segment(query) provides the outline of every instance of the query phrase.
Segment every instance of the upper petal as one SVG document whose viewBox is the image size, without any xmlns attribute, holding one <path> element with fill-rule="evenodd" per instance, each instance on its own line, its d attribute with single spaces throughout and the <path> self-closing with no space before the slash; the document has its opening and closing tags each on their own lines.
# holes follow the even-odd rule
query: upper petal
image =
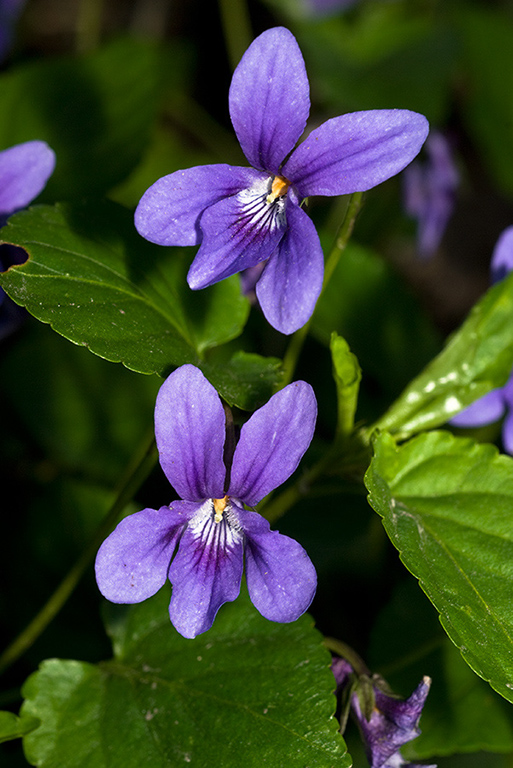
<svg viewBox="0 0 513 768">
<path fill-rule="evenodd" d="M 257 513 L 245 512 L 242 521 L 247 540 L 245 548 L 247 585 L 251 600 L 260 613 L 269 620 L 287 623 L 295 620 L 308 609 L 315 594 L 317 583 L 316 571 L 304 548 L 296 541 L 276 531 L 270 531 L 269 523 Z"/>
<path fill-rule="evenodd" d="M 322 287 L 324 268 L 323 252 L 314 224 L 306 213 L 295 202 L 289 201 L 287 208 L 287 218 L 288 228 L 276 251 L 270 259 L 256 287 L 256 293 L 265 317 L 272 326 L 282 333 L 291 334 L 306 323 L 313 312 Z"/>
<path fill-rule="evenodd" d="M 222 164 L 201 166 L 175 172 L 159 179 L 144 193 L 136 209 L 134 220 L 136 228 L 143 237 L 152 242 L 165 246 L 178 245 L 198 245 L 201 241 L 201 231 L 199 227 L 199 219 L 204 210 L 222 198 L 232 195 L 241 189 L 248 186 L 254 181 L 255 173 L 253 169 Z"/>
<path fill-rule="evenodd" d="M 97 583 L 102 594 L 109 600 L 116 603 L 135 603 L 143 601 L 157 592 L 165 582 L 170 562 L 178 539 L 183 529 L 198 506 L 187 502 L 174 502 L 168 507 L 163 507 L 158 510 L 145 509 L 122 520 L 101 546 L 97 554 L 95 566 Z"/>
<path fill-rule="evenodd" d="M 155 412 L 155 433 L 161 466 L 169 481 L 181 497 L 189 501 L 198 501 L 207 497 L 220 498 L 224 496 L 224 486 L 226 470 L 223 460 L 223 452 L 225 437 L 225 413 L 218 394 L 199 369 L 192 365 L 183 365 L 171 374 L 160 388 L 157 398 Z"/>
<path fill-rule="evenodd" d="M 429 124 L 424 116 L 408 110 L 393 109 L 364 111 L 343 115 L 327 121 L 311 133 L 294 152 L 283 168 L 282 174 L 292 181 L 301 197 L 312 195 L 339 195 L 368 190 L 401 171 L 418 153 L 428 134 Z"/>
<path fill-rule="evenodd" d="M 191 521 L 181 540 L 178 552 L 170 568 L 169 575 L 173 588 L 170 606 L 170 617 L 174 626 L 184 637 L 192 638 L 210 628 L 217 612 L 223 603 L 234 600 L 239 595 L 243 564 L 243 535 L 236 518 L 226 509 L 220 522 L 215 522 L 212 500 L 207 500 Z"/>
<path fill-rule="evenodd" d="M 234 452 L 229 493 L 252 507 L 272 490 L 280 485 L 295 471 L 313 436 L 317 413 L 317 404 L 312 387 L 304 381 L 295 381 L 271 397 L 269 401 L 254 413 L 242 428 L 239 441 Z"/>
<path fill-rule="evenodd" d="M 7 216 L 15 211 L 25 207 L 42 191 L 53 171 L 55 166 L 55 153 L 45 142 L 36 140 L 13 146 L 0 152 L 0 217 Z"/>
<path fill-rule="evenodd" d="M 303 58 L 294 36 L 285 28 L 278 27 L 267 30 L 255 39 L 243 56 L 233 75 L 229 96 L 229 106 L 232 123 L 244 153 L 252 166 L 275 174 L 304 131 L 310 108 L 309 85 Z"/>
<path fill-rule="evenodd" d="M 270 177 L 261 177 L 250 187 L 209 207 L 203 215 L 200 222 L 203 235 L 203 242 L 190 268 L 187 279 L 190 287 L 194 290 L 204 288 L 227 277 L 266 260 L 275 250 L 285 231 L 286 226 L 285 209 L 285 199 L 280 199 L 268 204 L 267 199 L 270 189 Z"/>
</svg>

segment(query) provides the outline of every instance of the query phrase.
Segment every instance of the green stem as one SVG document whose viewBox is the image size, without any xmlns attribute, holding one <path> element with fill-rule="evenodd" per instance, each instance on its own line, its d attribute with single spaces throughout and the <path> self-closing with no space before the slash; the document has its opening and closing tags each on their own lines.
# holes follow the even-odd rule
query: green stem
<svg viewBox="0 0 513 768">
<path fill-rule="evenodd" d="M 356 218 L 361 208 L 363 199 L 363 193 L 357 191 L 351 195 L 345 215 L 334 244 L 326 261 L 321 296 L 334 272 L 342 254 L 345 249 L 353 231 Z M 283 364 L 284 376 L 279 386 L 283 387 L 291 382 L 306 338 L 308 334 L 311 322 L 311 318 L 306 324 L 292 335 L 291 340 L 284 356 Z"/>
<path fill-rule="evenodd" d="M 352 667 L 355 673 L 359 676 L 365 675 L 370 677 L 370 671 L 363 660 L 352 647 L 348 645 L 344 642 L 332 637 L 324 637 L 324 645 L 331 651 L 345 659 Z"/>
<path fill-rule="evenodd" d="M 246 0 L 219 0 L 219 9 L 228 56 L 232 70 L 234 70 L 239 62 L 243 54 L 249 46 L 253 39 L 249 14 L 246 2 Z"/>
<path fill-rule="evenodd" d="M 82 53 L 94 50 L 99 46 L 101 35 L 103 8 L 103 0 L 81 0 L 78 9 L 78 15 L 76 27 L 76 47 L 77 51 Z"/>
<path fill-rule="evenodd" d="M 134 495 L 155 465 L 157 460 L 157 455 L 152 431 L 151 440 L 147 438 L 130 463 L 117 491 L 115 499 L 88 546 L 43 607 L 30 623 L 0 656 L 0 673 L 17 660 L 38 638 L 65 604 L 93 559 L 100 545 L 111 530 L 126 506 L 132 499 Z"/>
</svg>

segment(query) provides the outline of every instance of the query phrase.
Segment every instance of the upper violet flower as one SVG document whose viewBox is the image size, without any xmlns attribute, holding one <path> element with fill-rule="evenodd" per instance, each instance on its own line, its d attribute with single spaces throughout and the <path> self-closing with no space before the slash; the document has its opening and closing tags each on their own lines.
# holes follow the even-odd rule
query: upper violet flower
<svg viewBox="0 0 513 768">
<path fill-rule="evenodd" d="M 295 540 L 270 529 L 269 523 L 257 513 L 244 509 L 244 504 L 252 507 L 293 473 L 312 439 L 315 425 L 317 406 L 312 388 L 305 381 L 294 382 L 276 394 L 244 424 L 234 452 L 231 467 L 227 470 L 223 458 L 225 438 L 225 413 L 217 392 L 198 369 L 185 364 L 170 375 L 159 390 L 155 412 L 155 431 L 162 469 L 181 499 L 159 509 L 145 509 L 124 519 L 102 545 L 96 558 L 96 576 L 100 590 L 107 599 L 119 603 L 137 603 L 155 594 L 169 577 L 173 587 L 169 611 L 172 623 L 183 636 L 192 638 L 210 628 L 221 605 L 236 598 L 239 592 L 245 555 L 247 585 L 252 602 L 264 617 L 277 622 L 294 622 L 309 606 L 316 590 L 316 572 L 304 549 Z"/>
<path fill-rule="evenodd" d="M 450 420 L 450 424 L 459 427 L 479 427 L 491 424 L 506 415 L 502 427 L 502 440 L 505 451 L 513 456 L 513 371 L 505 385 L 491 391 L 477 400 Z M 513 268 L 513 225 L 502 232 L 494 248 L 491 263 L 491 283 L 496 283 L 505 278 Z"/>
<path fill-rule="evenodd" d="M 459 174 L 453 158 L 449 142 L 441 133 L 432 131 L 425 144 L 428 159 L 423 163 L 416 161 L 407 168 L 404 175 L 405 208 L 407 213 L 418 221 L 418 232 L 417 239 L 419 254 L 424 257 L 431 256 L 438 248 L 455 205 L 456 191 L 459 185 Z"/>
<path fill-rule="evenodd" d="M 187 277 L 190 288 L 200 289 L 268 260 L 256 286 L 256 294 L 266 319 L 282 333 L 291 334 L 310 318 L 322 286 L 324 264 L 321 246 L 315 227 L 300 204 L 310 195 L 334 196 L 367 190 L 401 171 L 418 153 L 429 131 L 426 117 L 407 110 L 372 110 L 343 115 L 321 124 L 294 150 L 295 145 L 305 129 L 310 107 L 309 86 L 304 61 L 296 40 L 287 29 L 280 27 L 267 30 L 251 44 L 234 72 L 229 94 L 230 117 L 242 149 L 252 168 L 212 164 L 175 172 L 160 179 L 143 194 L 135 213 L 135 227 L 144 238 L 162 245 L 200 245 Z"/>
<path fill-rule="evenodd" d="M 343 692 L 349 685 L 351 710 L 357 722 L 365 747 L 366 754 L 371 768 L 436 768 L 436 766 L 423 766 L 406 762 L 399 750 L 403 745 L 416 738 L 420 733 L 418 724 L 431 684 L 431 679 L 426 675 L 408 699 L 404 700 L 391 694 L 385 681 L 378 676 L 365 679 L 366 685 L 362 686 L 358 678 L 355 685 L 353 669 L 345 659 L 335 658 L 332 663 L 332 668 L 337 684 L 337 692 Z"/>
</svg>

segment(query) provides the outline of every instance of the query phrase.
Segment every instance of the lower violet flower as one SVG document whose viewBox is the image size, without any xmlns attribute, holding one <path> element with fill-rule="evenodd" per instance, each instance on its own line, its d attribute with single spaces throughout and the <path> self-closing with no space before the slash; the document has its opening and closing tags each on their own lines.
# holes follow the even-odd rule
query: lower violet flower
<svg viewBox="0 0 513 768">
<path fill-rule="evenodd" d="M 430 677 L 425 677 L 408 699 L 403 700 L 391 694 L 385 681 L 377 675 L 370 678 L 356 676 L 350 664 L 343 658 L 333 658 L 332 668 L 337 684 L 337 692 L 343 696 L 346 691 L 349 695 L 351 711 L 358 725 L 365 747 L 366 754 L 371 768 L 436 768 L 436 766 L 423 766 L 407 762 L 399 751 L 402 746 L 420 735 L 418 724 L 431 684 Z"/>
<path fill-rule="evenodd" d="M 252 507 L 293 473 L 311 441 L 315 426 L 317 407 L 312 387 L 303 381 L 294 382 L 276 394 L 243 425 L 230 468 L 224 464 L 225 413 L 217 392 L 198 369 L 185 364 L 170 375 L 159 390 L 155 412 L 155 433 L 162 469 L 181 499 L 159 509 L 145 509 L 124 519 L 102 545 L 96 557 L 96 577 L 101 592 L 110 601 L 118 603 L 138 603 L 156 594 L 168 577 L 173 587 L 169 610 L 172 623 L 183 636 L 192 638 L 210 628 L 221 605 L 239 595 L 244 556 L 248 589 L 252 602 L 261 614 L 272 621 L 289 622 L 296 620 L 309 607 L 316 589 L 315 569 L 304 549 L 295 540 L 270 529 L 269 523 L 256 512 L 245 509 L 244 504 Z"/>
<path fill-rule="evenodd" d="M 505 416 L 502 428 L 502 440 L 505 451 L 513 456 L 513 371 L 505 385 L 491 391 L 477 400 L 450 420 L 450 425 L 466 428 L 487 426 Z M 491 283 L 496 283 L 505 278 L 513 268 L 513 227 L 508 227 L 501 234 L 494 248 L 491 263 Z"/>
<path fill-rule="evenodd" d="M 400 109 L 363 111 L 336 117 L 315 128 L 299 146 L 295 147 L 305 128 L 310 108 L 309 85 L 302 54 L 293 35 L 283 26 L 266 30 L 249 46 L 234 73 L 229 92 L 230 117 L 242 149 L 252 168 L 221 164 L 178 170 L 156 181 L 142 196 L 135 213 L 135 226 L 142 237 L 164 246 L 200 245 L 186 279 L 193 290 L 201 289 L 263 262 L 267 262 L 256 284 L 256 294 L 263 313 L 271 325 L 283 334 L 290 334 L 306 323 L 313 311 L 322 286 L 324 266 L 322 247 L 313 223 L 301 205 L 309 195 L 333 196 L 366 191 L 403 170 L 415 158 L 428 134 L 428 122 L 423 115 Z"/>
</svg>

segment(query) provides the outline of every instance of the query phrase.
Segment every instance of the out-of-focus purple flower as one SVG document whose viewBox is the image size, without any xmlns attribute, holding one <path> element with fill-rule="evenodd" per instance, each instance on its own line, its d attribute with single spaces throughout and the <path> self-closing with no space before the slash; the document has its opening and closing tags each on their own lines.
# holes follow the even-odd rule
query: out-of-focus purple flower
<svg viewBox="0 0 513 768">
<path fill-rule="evenodd" d="M 450 425 L 466 428 L 487 426 L 505 416 L 502 428 L 502 441 L 505 451 L 513 456 L 513 371 L 509 379 L 504 386 L 493 390 L 477 400 L 450 420 Z M 490 268 L 491 272 L 491 282 L 496 283 L 505 278 L 513 268 L 513 226 L 505 229 L 500 235 L 493 251 Z"/>
<path fill-rule="evenodd" d="M 456 192 L 459 185 L 459 174 L 455 164 L 449 142 L 440 132 L 432 131 L 424 145 L 428 156 L 424 162 L 417 160 L 408 167 L 403 175 L 405 206 L 406 212 L 418 221 L 417 242 L 419 254 L 424 257 L 430 257 L 439 246 L 449 220 L 453 212 L 456 198 Z"/>
<path fill-rule="evenodd" d="M 324 16 L 333 15 L 339 12 L 347 9 L 356 4 L 357 0 L 304 0 L 304 5 L 306 10 L 309 15 L 320 16 Z"/>
<path fill-rule="evenodd" d="M 55 166 L 55 154 L 44 141 L 29 141 L 0 151 L 0 228 L 5 224 L 9 216 L 16 211 L 25 207 L 42 191 Z M 23 314 L 20 309 L 6 298 L 4 291 L 0 289 L 0 340 L 17 327 Z M 0 245 L 0 272 L 15 263 L 21 263 L 26 255 L 22 250 L 10 245 Z"/>
<path fill-rule="evenodd" d="M 55 153 L 45 142 L 36 140 L 13 146 L 0 152 L 0 227 L 4 224 L 9 216 L 16 211 L 25 207 L 37 197 L 45 186 L 55 167 Z"/>
<path fill-rule="evenodd" d="M 11 46 L 14 28 L 20 16 L 26 2 L 26 0 L 0 0 L 0 62 L 2 62 L 7 55 Z"/>
<path fill-rule="evenodd" d="M 118 603 L 138 603 L 155 594 L 169 577 L 173 587 L 169 611 L 172 623 L 183 636 L 191 638 L 209 629 L 220 606 L 238 596 L 245 556 L 247 585 L 252 602 L 263 616 L 277 622 L 294 622 L 309 606 L 316 590 L 316 572 L 304 549 L 295 540 L 270 529 L 268 522 L 256 512 L 244 509 L 244 504 L 252 507 L 293 473 L 313 437 L 317 408 L 313 389 L 305 381 L 294 382 L 273 396 L 268 403 L 254 413 L 242 428 L 230 468 L 224 464 L 225 413 L 217 392 L 198 369 L 191 365 L 184 365 L 169 376 L 158 393 L 155 414 L 155 431 L 162 469 L 181 499 L 157 510 L 145 509 L 124 519 L 102 545 L 96 558 L 96 576 L 100 590 L 108 600 Z"/>
<path fill-rule="evenodd" d="M 326 121 L 294 149 L 305 127 L 310 108 L 309 85 L 303 58 L 295 38 L 286 28 L 268 29 L 251 44 L 234 72 L 229 95 L 230 116 L 241 147 L 252 168 L 212 164 L 179 171 L 161 178 L 144 193 L 135 212 L 135 227 L 144 238 L 162 245 L 200 245 L 187 277 L 190 288 L 200 289 L 268 260 L 255 290 L 265 317 L 277 330 L 290 335 L 310 318 L 322 286 L 324 264 L 320 241 L 312 221 L 300 205 L 310 195 L 332 196 L 367 190 L 401 171 L 418 153 L 429 131 L 426 117 L 407 110 L 374 110 L 348 114 Z"/>
<path fill-rule="evenodd" d="M 386 683 L 377 676 L 371 678 L 365 677 L 364 681 L 356 676 L 350 664 L 345 659 L 335 658 L 332 663 L 332 668 L 337 684 L 337 692 L 343 694 L 345 689 L 349 693 L 351 711 L 358 725 L 365 747 L 366 754 L 371 768 L 436 768 L 436 766 L 422 766 L 406 762 L 399 751 L 402 746 L 417 737 L 421 733 L 418 724 L 432 681 L 426 676 L 408 699 L 402 700 L 391 694 Z"/>
</svg>

